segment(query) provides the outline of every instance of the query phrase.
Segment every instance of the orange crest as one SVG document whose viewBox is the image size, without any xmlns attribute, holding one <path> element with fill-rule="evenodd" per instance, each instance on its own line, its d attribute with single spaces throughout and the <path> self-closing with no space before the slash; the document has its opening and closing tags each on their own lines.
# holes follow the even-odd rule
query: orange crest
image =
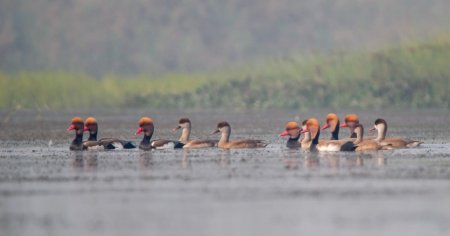
<svg viewBox="0 0 450 236">
<path fill-rule="evenodd" d="M 89 117 L 85 120 L 85 124 L 86 126 L 89 125 L 97 124 L 97 122 L 95 118 L 93 117 Z"/>
<path fill-rule="evenodd" d="M 139 126 L 141 127 L 148 124 L 153 124 L 153 120 L 151 118 L 147 117 L 142 117 L 139 121 Z"/>
<path fill-rule="evenodd" d="M 300 128 L 297 122 L 296 122 L 290 121 L 292 122 L 288 122 L 285 127 L 286 130 L 300 129 Z"/>
<path fill-rule="evenodd" d="M 83 124 L 84 122 L 82 118 L 80 117 L 73 117 L 71 123 L 71 124 L 75 124 L 79 123 Z"/>
<path fill-rule="evenodd" d="M 345 116 L 345 120 L 346 124 L 348 122 L 352 122 L 359 123 L 359 117 L 355 114 L 349 114 Z"/>
<path fill-rule="evenodd" d="M 310 118 L 306 123 L 307 126 L 310 127 L 320 127 L 320 122 L 315 118 Z"/>
<path fill-rule="evenodd" d="M 326 118 L 326 123 L 327 123 L 333 120 L 335 121 L 339 121 L 339 118 L 337 114 L 333 113 L 329 113 Z"/>
</svg>

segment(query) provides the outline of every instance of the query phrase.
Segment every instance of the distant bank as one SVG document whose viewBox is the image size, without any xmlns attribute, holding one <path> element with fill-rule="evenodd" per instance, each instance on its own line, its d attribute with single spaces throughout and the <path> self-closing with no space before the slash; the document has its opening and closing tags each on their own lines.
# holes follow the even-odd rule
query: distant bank
<svg viewBox="0 0 450 236">
<path fill-rule="evenodd" d="M 101 79 L 89 75 L 60 72 L 34 72 L 28 71 L 12 73 L 0 73 L 0 109 L 19 109 L 23 108 L 42 109 L 92 108 L 101 107 L 193 108 L 257 109 L 284 108 L 299 109 L 329 107 L 382 108 L 386 107 L 401 108 L 450 108 L 450 35 L 426 41 L 411 43 L 372 52 L 338 52 L 267 60 L 256 65 L 243 66 L 234 70 L 228 70 L 199 74 L 168 74 L 157 76 L 104 75 Z"/>
</svg>

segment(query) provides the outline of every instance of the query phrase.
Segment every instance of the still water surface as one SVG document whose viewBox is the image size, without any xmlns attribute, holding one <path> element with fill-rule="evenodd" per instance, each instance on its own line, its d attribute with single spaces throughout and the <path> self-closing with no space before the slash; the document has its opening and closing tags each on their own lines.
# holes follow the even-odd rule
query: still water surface
<svg viewBox="0 0 450 236">
<path fill-rule="evenodd" d="M 276 137 L 286 121 L 303 119 L 314 116 L 324 119 L 326 111 L 298 112 L 279 111 L 238 113 L 214 112 L 128 111 L 80 112 L 83 117 L 96 114 L 100 124 L 100 136 L 117 136 L 139 142 L 139 137 L 133 136 L 140 115 L 153 116 L 156 126 L 155 138 L 177 138 L 171 131 L 180 116 L 189 115 L 193 124 L 193 137 L 206 138 L 218 121 L 227 120 L 232 124 L 232 137 L 265 139 L 271 143 L 266 149 L 221 151 L 216 149 L 186 150 L 162 150 L 143 152 L 138 150 L 72 152 L 67 150 L 73 134 L 64 131 L 74 113 L 60 112 L 36 113 L 32 112 L 2 113 L 0 140 L 0 235 L 158 235 L 267 235 L 284 234 L 295 235 L 450 235 L 450 117 L 448 111 L 358 111 L 366 128 L 379 116 L 389 121 L 389 133 L 425 141 L 421 148 L 367 153 L 310 154 L 284 148 L 284 139 Z M 347 130 L 341 130 L 341 136 L 348 136 Z M 326 131 L 322 136 L 330 137 Z"/>
</svg>

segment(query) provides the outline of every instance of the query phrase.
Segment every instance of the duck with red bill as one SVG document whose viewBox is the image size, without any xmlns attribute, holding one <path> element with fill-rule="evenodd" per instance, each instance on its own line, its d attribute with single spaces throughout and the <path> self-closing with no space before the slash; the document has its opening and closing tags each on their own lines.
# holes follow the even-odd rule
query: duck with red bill
<svg viewBox="0 0 450 236">
<path fill-rule="evenodd" d="M 340 125 L 341 129 L 343 127 L 348 127 L 350 130 L 350 138 L 356 138 L 356 134 L 354 131 L 356 127 L 359 123 L 359 117 L 355 114 L 347 114 L 344 119 L 344 123 Z"/>
<path fill-rule="evenodd" d="M 82 118 L 78 117 L 74 117 L 71 121 L 71 123 L 69 127 L 68 126 L 67 131 L 70 131 L 75 130 L 75 137 L 70 146 L 70 150 L 77 151 L 86 150 L 87 148 L 83 143 L 83 134 L 84 122 Z"/>
<path fill-rule="evenodd" d="M 289 136 L 289 138 L 286 144 L 286 147 L 293 149 L 296 149 L 301 147 L 301 140 L 300 138 L 302 129 L 297 122 L 293 121 L 289 122 L 287 122 L 285 126 L 285 131 L 279 134 L 279 137 L 282 137 Z"/>
<path fill-rule="evenodd" d="M 99 128 L 97 120 L 93 117 L 89 117 L 85 120 L 84 127 L 84 131 L 89 133 L 89 137 L 85 145 L 87 145 L 89 150 L 95 150 L 93 149 L 99 150 L 103 149 L 107 150 L 120 149 L 131 149 L 135 148 L 135 145 L 130 141 L 123 140 L 116 138 L 107 137 L 105 138 L 97 139 Z"/>
<path fill-rule="evenodd" d="M 339 138 L 340 123 L 338 115 L 334 113 L 329 113 L 326 118 L 326 123 L 322 128 L 322 130 L 326 130 L 326 129 L 330 128 L 331 136 L 330 140 L 338 140 Z"/>
<path fill-rule="evenodd" d="M 136 130 L 135 135 L 138 135 L 142 133 L 145 135 L 140 143 L 139 147 L 141 150 L 162 149 L 167 149 L 176 148 L 174 149 L 182 148 L 184 144 L 178 141 L 161 139 L 156 140 L 152 141 L 151 140 L 152 137 L 155 129 L 153 119 L 152 119 L 148 117 L 142 117 L 139 121 L 139 128 Z"/>
</svg>

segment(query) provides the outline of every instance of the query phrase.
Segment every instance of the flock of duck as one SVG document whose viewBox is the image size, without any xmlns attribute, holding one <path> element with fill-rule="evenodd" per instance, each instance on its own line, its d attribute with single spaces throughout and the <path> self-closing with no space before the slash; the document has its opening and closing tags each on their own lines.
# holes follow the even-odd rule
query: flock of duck
<svg viewBox="0 0 450 236">
<path fill-rule="evenodd" d="M 377 131 L 377 136 L 364 137 L 364 130 L 363 125 L 359 123 L 359 117 L 355 114 L 349 114 L 345 116 L 343 125 L 341 124 L 338 115 L 331 113 L 327 115 L 325 125 L 321 127 L 319 121 L 315 118 L 311 118 L 303 121 L 301 125 L 294 121 L 288 122 L 285 127 L 285 131 L 279 134 L 280 137 L 289 136 L 286 145 L 288 148 L 312 151 L 328 152 L 345 151 L 371 151 L 415 147 L 419 146 L 422 142 L 405 138 L 395 137 L 386 137 L 387 130 L 388 126 L 385 120 L 380 118 L 375 120 L 374 125 L 369 131 Z M 187 118 L 181 118 L 173 131 L 182 130 L 179 140 L 167 140 L 163 139 L 151 140 L 155 129 L 154 123 L 152 119 L 148 117 L 142 117 L 138 123 L 139 127 L 135 133 L 137 135 L 143 134 L 143 138 L 139 145 L 139 149 L 145 150 L 175 148 L 205 148 L 216 147 L 224 149 L 241 148 L 261 148 L 265 147 L 269 144 L 261 140 L 246 139 L 242 140 L 230 140 L 231 127 L 228 122 L 220 122 L 212 134 L 221 133 L 220 140 L 206 140 L 190 139 L 191 127 L 191 121 Z M 87 118 L 84 122 L 81 117 L 74 117 L 67 131 L 75 131 L 75 137 L 70 146 L 70 150 L 107 149 L 131 149 L 136 147 L 132 142 L 115 138 L 105 138 L 97 139 L 98 129 L 98 124 L 96 119 L 92 117 Z M 331 135 L 331 140 L 319 139 L 320 130 L 330 129 Z M 339 139 L 339 130 L 344 127 L 348 127 L 351 135 L 347 138 Z M 89 137 L 87 141 L 83 141 L 83 132 L 89 132 Z"/>
</svg>

